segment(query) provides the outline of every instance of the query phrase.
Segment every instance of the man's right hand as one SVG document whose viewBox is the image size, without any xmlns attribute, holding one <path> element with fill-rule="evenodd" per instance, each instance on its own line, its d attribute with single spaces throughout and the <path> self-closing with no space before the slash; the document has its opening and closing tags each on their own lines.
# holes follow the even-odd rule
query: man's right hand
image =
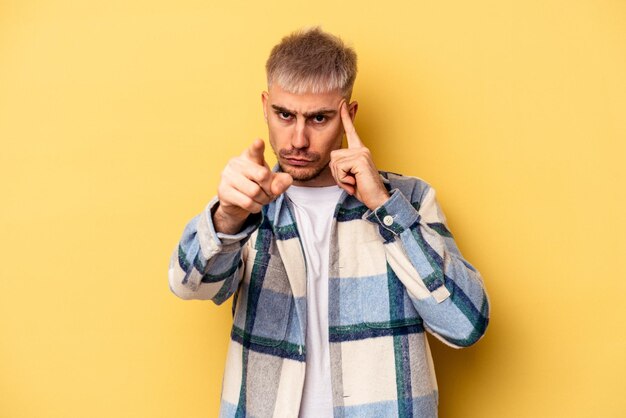
<svg viewBox="0 0 626 418">
<path fill-rule="evenodd" d="M 286 173 L 275 173 L 271 171 L 264 158 L 265 143 L 260 139 L 256 139 L 241 155 L 230 160 L 222 173 L 218 191 L 219 204 L 213 216 L 213 220 L 216 231 L 228 234 L 234 234 L 240 231 L 248 216 L 252 213 L 259 213 L 264 206 L 286 191 L 293 181 L 292 177 Z"/>
</svg>

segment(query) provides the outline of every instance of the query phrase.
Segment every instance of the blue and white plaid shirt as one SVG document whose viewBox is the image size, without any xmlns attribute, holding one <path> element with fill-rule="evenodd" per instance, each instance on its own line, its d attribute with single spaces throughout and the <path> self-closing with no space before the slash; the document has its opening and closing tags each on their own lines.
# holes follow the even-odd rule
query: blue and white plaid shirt
<svg viewBox="0 0 626 418">
<path fill-rule="evenodd" d="M 420 179 L 384 172 L 379 173 L 392 197 L 374 212 L 344 192 L 336 207 L 331 234 L 329 268 L 329 335 L 334 417 L 437 417 L 437 385 L 425 329 L 451 347 L 470 346 L 482 337 L 488 325 L 489 304 L 480 273 L 462 257 L 446 224 L 445 217 L 436 201 L 434 189 Z M 222 390 L 221 417 L 297 417 L 304 383 L 306 350 L 306 264 L 294 216 L 283 194 L 250 219 L 240 234 L 228 235 L 214 232 L 211 215 L 218 202 L 215 198 L 201 214 L 190 221 L 171 259 L 169 277 L 170 290 L 183 299 L 210 299 L 219 305 L 234 294 L 233 310 L 234 318 Z"/>
</svg>

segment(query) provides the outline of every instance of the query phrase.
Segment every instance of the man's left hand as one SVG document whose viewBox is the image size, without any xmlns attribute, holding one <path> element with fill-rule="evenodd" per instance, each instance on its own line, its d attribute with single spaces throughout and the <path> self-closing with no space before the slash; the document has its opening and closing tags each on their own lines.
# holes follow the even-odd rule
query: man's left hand
<svg viewBox="0 0 626 418">
<path fill-rule="evenodd" d="M 370 151 L 362 142 L 357 134 L 349 114 L 347 104 L 343 100 L 340 106 L 340 114 L 347 141 L 348 147 L 332 151 L 329 165 L 333 176 L 339 187 L 343 189 L 349 194 L 354 196 L 371 210 L 375 210 L 389 199 L 389 195 L 383 184 L 377 169 L 373 163 Z"/>
</svg>

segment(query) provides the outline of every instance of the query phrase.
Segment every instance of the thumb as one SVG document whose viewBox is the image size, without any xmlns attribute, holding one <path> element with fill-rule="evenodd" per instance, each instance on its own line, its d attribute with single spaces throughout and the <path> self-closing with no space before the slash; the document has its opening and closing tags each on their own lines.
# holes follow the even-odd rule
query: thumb
<svg viewBox="0 0 626 418">
<path fill-rule="evenodd" d="M 293 178 L 287 173 L 275 173 L 272 180 L 270 187 L 271 192 L 273 196 L 278 196 L 285 192 L 289 188 L 293 182 Z"/>
</svg>

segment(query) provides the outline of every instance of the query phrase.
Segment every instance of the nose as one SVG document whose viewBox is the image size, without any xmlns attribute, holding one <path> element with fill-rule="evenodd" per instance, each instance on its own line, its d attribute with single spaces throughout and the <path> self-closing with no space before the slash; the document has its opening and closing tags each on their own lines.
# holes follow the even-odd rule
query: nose
<svg viewBox="0 0 626 418">
<path fill-rule="evenodd" d="M 307 148 L 309 145 L 308 134 L 306 128 L 305 120 L 298 120 L 296 123 L 293 131 L 291 144 L 293 148 L 300 149 Z"/>
</svg>

